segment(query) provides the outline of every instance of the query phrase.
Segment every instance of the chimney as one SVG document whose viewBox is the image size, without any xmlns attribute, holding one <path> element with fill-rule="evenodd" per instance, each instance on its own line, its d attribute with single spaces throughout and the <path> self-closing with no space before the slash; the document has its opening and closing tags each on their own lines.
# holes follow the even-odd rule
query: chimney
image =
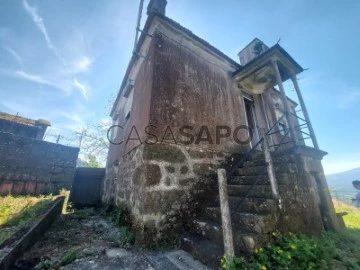
<svg viewBox="0 0 360 270">
<path fill-rule="evenodd" d="M 147 8 L 147 15 L 151 15 L 153 13 L 157 13 L 165 16 L 165 12 L 167 3 L 167 0 L 150 0 L 149 4 Z"/>
<path fill-rule="evenodd" d="M 269 49 L 260 39 L 256 38 L 254 40 L 250 42 L 247 46 L 238 53 L 238 56 L 240 60 L 240 64 L 243 65 L 245 65 L 249 62 L 255 58 L 259 56 L 267 50 Z"/>
</svg>

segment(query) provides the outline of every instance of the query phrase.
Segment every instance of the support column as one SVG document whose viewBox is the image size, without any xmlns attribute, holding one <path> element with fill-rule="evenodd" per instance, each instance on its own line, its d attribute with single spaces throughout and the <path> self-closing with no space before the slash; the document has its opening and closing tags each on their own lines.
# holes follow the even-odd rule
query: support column
<svg viewBox="0 0 360 270">
<path fill-rule="evenodd" d="M 223 234 L 224 248 L 225 254 L 232 257 L 235 255 L 234 250 L 233 240 L 232 227 L 230 209 L 228 200 L 227 183 L 226 170 L 224 169 L 218 169 L 217 174 L 218 174 L 219 192 L 220 205 L 222 224 Z"/>
<path fill-rule="evenodd" d="M 296 137 L 295 127 L 293 123 L 290 118 L 290 109 L 285 92 L 280 73 L 276 59 L 272 59 L 271 62 L 274 69 L 277 82 L 278 85 L 280 90 L 282 102 L 284 106 L 286 120 L 287 120 L 290 130 L 290 134 L 292 139 L 295 143 L 295 145 L 297 144 L 298 140 L 297 135 Z"/>
<path fill-rule="evenodd" d="M 292 75 L 291 78 L 292 81 L 297 94 L 298 98 L 301 108 L 302 111 L 306 121 L 307 121 L 308 128 L 310 132 L 311 138 L 312 136 L 312 141 L 315 149 L 319 149 L 319 147 L 315 133 L 312 126 L 308 112 L 302 96 L 298 83 L 296 75 Z"/>
</svg>

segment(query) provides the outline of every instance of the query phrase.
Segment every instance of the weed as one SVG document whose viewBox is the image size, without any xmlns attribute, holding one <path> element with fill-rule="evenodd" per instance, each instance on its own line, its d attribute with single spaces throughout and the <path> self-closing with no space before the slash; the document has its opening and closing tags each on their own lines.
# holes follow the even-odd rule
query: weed
<svg viewBox="0 0 360 270">
<path fill-rule="evenodd" d="M 167 238 L 167 239 L 160 240 L 156 242 L 150 243 L 146 248 L 153 251 L 158 251 L 163 250 L 172 249 L 179 246 L 180 236 L 178 233 L 174 233 L 174 234 L 168 237 Z"/>
<path fill-rule="evenodd" d="M 119 209 L 115 209 L 117 210 L 113 210 L 110 214 L 110 217 L 113 222 L 117 225 L 122 225 L 124 222 L 123 214 L 121 210 Z"/>
<path fill-rule="evenodd" d="M 41 260 L 40 263 L 38 263 L 34 269 L 39 270 L 47 270 L 51 268 L 52 268 L 53 265 L 57 263 L 56 262 L 48 259 L 44 259 L 46 260 Z"/>
<path fill-rule="evenodd" d="M 116 210 L 111 211 L 109 215 L 111 220 L 112 220 L 119 229 L 122 236 L 122 239 L 117 242 L 121 245 L 126 244 L 134 244 L 135 242 L 135 237 L 129 226 L 125 221 L 125 216 L 123 212 L 119 209 L 114 209 Z"/>
<path fill-rule="evenodd" d="M 75 215 L 73 216 L 79 219 L 85 219 L 90 216 L 94 216 L 96 214 L 95 209 L 91 207 L 92 208 L 85 208 L 74 210 Z"/>
<path fill-rule="evenodd" d="M 0 197 L 0 244 L 22 228 L 31 220 L 48 207 L 52 200 L 52 196 L 14 196 L 10 194 L 4 197 Z"/>
<path fill-rule="evenodd" d="M 72 249 L 68 251 L 63 257 L 60 262 L 60 266 L 64 266 L 69 264 L 76 260 L 76 251 L 73 249 Z"/>
<path fill-rule="evenodd" d="M 121 226 L 119 230 L 120 230 L 121 234 L 123 237 L 123 244 L 131 244 L 131 245 L 135 243 L 135 237 L 133 233 L 129 227 L 127 226 Z"/>
</svg>

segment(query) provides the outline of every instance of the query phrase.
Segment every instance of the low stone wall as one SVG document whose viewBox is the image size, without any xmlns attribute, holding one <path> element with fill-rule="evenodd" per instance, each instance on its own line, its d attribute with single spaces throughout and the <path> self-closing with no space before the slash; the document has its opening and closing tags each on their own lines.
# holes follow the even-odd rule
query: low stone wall
<svg viewBox="0 0 360 270">
<path fill-rule="evenodd" d="M 124 210 L 128 211 L 137 232 L 137 243 L 146 243 L 161 240 L 167 236 L 173 235 L 190 216 L 194 215 L 204 199 L 217 191 L 216 169 L 225 159 L 225 154 L 220 152 L 213 152 L 171 144 L 160 144 L 148 145 L 144 144 L 132 150 L 119 162 L 118 175 L 115 175 L 114 165 L 107 168 L 103 199 L 104 203 L 114 204 Z"/>
<path fill-rule="evenodd" d="M 58 192 L 61 188 L 70 189 L 71 187 L 75 171 L 76 162 L 79 152 L 79 148 L 70 147 L 58 144 L 28 138 L 0 132 L 0 194 L 29 194 L 54 193 Z"/>
</svg>

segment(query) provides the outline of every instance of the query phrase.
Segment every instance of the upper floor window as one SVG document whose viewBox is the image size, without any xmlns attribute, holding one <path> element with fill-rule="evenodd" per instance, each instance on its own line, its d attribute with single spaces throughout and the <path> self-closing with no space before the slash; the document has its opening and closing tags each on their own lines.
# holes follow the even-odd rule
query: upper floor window
<svg viewBox="0 0 360 270">
<path fill-rule="evenodd" d="M 124 109 L 124 119 L 125 123 L 127 122 L 130 117 L 132 107 L 133 99 L 133 92 L 135 91 L 131 90 L 126 99 Z"/>
</svg>

